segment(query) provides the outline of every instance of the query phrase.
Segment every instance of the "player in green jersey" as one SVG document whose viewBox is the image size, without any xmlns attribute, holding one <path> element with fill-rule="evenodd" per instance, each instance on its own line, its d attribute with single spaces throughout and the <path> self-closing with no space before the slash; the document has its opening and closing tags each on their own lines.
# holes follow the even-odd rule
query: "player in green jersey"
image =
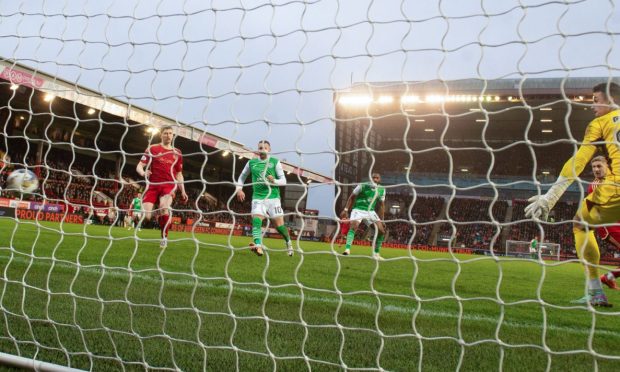
<svg viewBox="0 0 620 372">
<path fill-rule="evenodd" d="M 531 258 L 532 259 L 536 259 L 538 258 L 539 246 L 539 238 L 538 233 L 530 242 L 529 251 Z"/>
<path fill-rule="evenodd" d="M 385 188 L 379 185 L 382 178 L 379 173 L 372 173 L 372 182 L 364 183 L 357 186 L 349 197 L 343 212 L 346 215 L 351 208 L 351 213 L 350 217 L 351 225 L 347 235 L 345 250 L 342 255 L 349 255 L 351 246 L 355 236 L 355 232 L 361 221 L 366 220 L 374 224 L 376 229 L 377 234 L 373 245 L 374 247 L 373 257 L 378 260 L 381 260 L 380 252 L 381 246 L 385 237 L 385 226 L 383 222 L 385 209 Z M 378 202 L 379 208 L 378 213 L 374 211 Z"/>
<path fill-rule="evenodd" d="M 283 211 L 281 206 L 279 186 L 286 186 L 286 180 L 282 166 L 279 160 L 269 155 L 271 150 L 270 143 L 265 140 L 261 140 L 258 144 L 259 157 L 250 160 L 245 166 L 238 179 L 236 190 L 236 195 L 239 201 L 243 202 L 245 199 L 245 194 L 242 189 L 246 179 L 250 174 L 251 176 L 253 190 L 251 211 L 252 215 L 252 231 L 253 243 L 250 244 L 251 249 L 260 256 L 263 254 L 261 229 L 263 220 L 267 217 L 275 224 L 276 230 L 284 237 L 289 257 L 293 255 L 293 249 L 288 229 L 284 224 Z"/>
<path fill-rule="evenodd" d="M 138 228 L 140 221 L 142 217 L 142 195 L 139 191 L 136 195 L 136 197 L 132 200 L 131 204 L 131 208 L 133 221 L 133 227 L 136 228 L 140 229 Z"/>
</svg>

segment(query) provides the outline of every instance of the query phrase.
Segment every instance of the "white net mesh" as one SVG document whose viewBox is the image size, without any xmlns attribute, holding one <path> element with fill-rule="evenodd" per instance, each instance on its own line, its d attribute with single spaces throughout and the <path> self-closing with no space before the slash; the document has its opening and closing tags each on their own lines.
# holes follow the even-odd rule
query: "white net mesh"
<svg viewBox="0 0 620 372">
<path fill-rule="evenodd" d="M 35 172 L 41 183 L 35 194 L 2 191 L 0 198 L 0 362 L 26 367 L 33 360 L 88 370 L 335 370 L 453 370 L 616 370 L 620 361 L 618 311 L 570 303 L 584 293 L 584 274 L 576 258 L 572 231 L 575 212 L 585 193 L 589 175 L 574 184 L 552 211 L 549 222 L 533 222 L 525 217 L 526 198 L 546 191 L 566 161 L 576 150 L 591 119 L 592 85 L 616 79 L 620 57 L 617 1 L 376 1 L 372 0 L 262 1 L 46 1 L 0 2 L 0 112 L 1 188 L 11 171 L 24 168 Z M 173 199 L 168 247 L 160 249 L 160 227 L 146 224 L 144 215 L 133 214 L 132 199 L 148 185 L 135 169 L 147 147 L 161 140 L 160 128 L 174 126 L 174 146 L 183 151 L 184 185 L 190 200 Z M 271 141 L 272 155 L 280 159 L 287 182 L 280 199 L 295 253 L 292 258 L 273 221 L 263 224 L 264 257 L 252 254 L 252 192 L 247 179 L 245 202 L 234 197 L 235 181 L 262 139 Z M 353 188 L 374 173 L 379 171 L 387 191 L 384 214 L 377 208 L 388 230 L 380 254 L 386 260 L 370 259 L 376 232 L 371 224 L 360 224 L 349 257 L 340 255 L 347 242 L 338 218 Z M 528 241 L 538 233 L 561 248 L 555 261 L 506 258 L 508 241 Z M 601 240 L 602 264 L 616 264 L 613 246 Z M 610 302 L 620 302 L 617 293 L 608 293 Z"/>
</svg>

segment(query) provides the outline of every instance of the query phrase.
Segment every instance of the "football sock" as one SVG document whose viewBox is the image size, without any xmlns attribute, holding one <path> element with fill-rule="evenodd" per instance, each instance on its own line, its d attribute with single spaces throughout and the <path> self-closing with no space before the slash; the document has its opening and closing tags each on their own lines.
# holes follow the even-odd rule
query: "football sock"
<svg viewBox="0 0 620 372">
<path fill-rule="evenodd" d="M 599 278 L 595 278 L 597 279 L 592 279 L 588 280 L 588 289 L 595 292 L 598 291 L 602 291 L 602 288 L 601 283 Z"/>
<path fill-rule="evenodd" d="M 354 239 L 355 233 L 356 232 L 352 229 L 351 228 L 347 234 L 345 249 L 348 250 L 349 250 L 351 246 Z"/>
<path fill-rule="evenodd" d="M 252 236 L 255 244 L 260 245 L 261 243 L 262 237 L 261 235 L 262 221 L 261 219 L 257 217 L 253 217 L 252 220 Z"/>
<path fill-rule="evenodd" d="M 166 214 L 164 214 L 159 217 L 159 223 L 162 234 L 162 238 L 167 238 L 168 234 L 169 224 L 168 224 L 170 215 Z"/>
<path fill-rule="evenodd" d="M 281 225 L 276 228 L 279 233 L 283 236 L 286 242 L 289 242 L 290 240 L 289 232 L 287 227 L 285 225 Z"/>
<path fill-rule="evenodd" d="M 382 234 L 377 237 L 375 248 L 373 252 L 378 254 L 379 253 L 383 242 L 385 237 L 385 234 Z"/>
<path fill-rule="evenodd" d="M 590 280 L 594 279 L 599 280 L 599 273 L 597 265 L 599 264 L 600 254 L 597 242 L 593 230 L 586 231 L 576 228 L 573 229 L 575 240 L 575 247 L 579 258 L 584 259 L 590 264 L 595 266 L 586 265 L 586 269 Z"/>
</svg>

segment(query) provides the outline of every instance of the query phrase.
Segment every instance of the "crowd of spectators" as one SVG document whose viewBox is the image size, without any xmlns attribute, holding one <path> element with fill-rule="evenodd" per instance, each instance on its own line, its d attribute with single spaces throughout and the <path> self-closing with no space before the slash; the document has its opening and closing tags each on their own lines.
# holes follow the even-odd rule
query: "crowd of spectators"
<svg viewBox="0 0 620 372">
<path fill-rule="evenodd" d="M 128 182 L 124 182 L 115 195 L 108 195 L 113 198 L 116 197 L 116 202 L 119 208 L 124 209 L 130 209 L 132 200 L 137 196 L 141 189 L 139 185 L 135 183 Z"/>
<path fill-rule="evenodd" d="M 408 243 L 413 237 L 412 244 L 428 244 L 434 226 L 433 221 L 436 221 L 442 209 L 444 203 L 444 199 L 440 197 L 424 196 L 417 196 L 414 201 L 412 196 L 398 195 L 389 195 L 389 205 L 397 205 L 400 207 L 393 213 L 386 213 L 386 226 L 389 231 L 385 242 L 392 243 Z M 411 221 L 408 213 L 411 208 Z"/>
<path fill-rule="evenodd" d="M 179 195 L 176 195 L 172 207 L 176 216 L 180 217 L 183 222 L 189 219 L 195 221 L 204 222 L 218 222 L 223 223 L 247 225 L 251 223 L 250 213 L 251 207 L 249 198 L 242 202 L 238 201 L 236 198 L 218 199 L 211 194 L 202 189 L 194 188 L 187 188 L 188 199 L 187 203 L 182 201 Z"/>
<path fill-rule="evenodd" d="M 500 243 L 499 235 L 501 231 L 499 224 L 504 222 L 508 208 L 508 203 L 501 200 L 497 201 L 467 198 L 456 198 L 451 200 L 446 211 L 446 218 L 455 221 L 453 224 L 446 223 L 442 224 L 439 234 L 439 239 L 444 239 L 453 240 L 455 246 L 462 246 L 479 250 L 488 250 L 495 235 L 497 240 L 493 243 L 496 248 Z M 453 236 L 454 229 L 457 230 Z"/>
<path fill-rule="evenodd" d="M 37 167 L 42 185 L 42 192 L 47 199 L 56 200 L 67 200 L 72 203 L 79 204 L 100 206 L 105 204 L 103 195 L 98 196 L 92 191 L 97 191 L 107 196 L 119 187 L 111 164 L 100 163 L 96 165 L 78 157 L 71 163 L 66 163 L 61 157 L 56 160 L 46 160 L 43 166 Z"/>
<path fill-rule="evenodd" d="M 532 170 L 539 176 L 543 170 L 557 175 L 561 169 L 566 158 L 572 155 L 573 147 L 569 144 L 562 143 L 530 148 L 524 144 L 494 149 L 480 147 L 479 143 L 463 149 L 463 144 L 457 144 L 446 142 L 447 150 L 439 144 L 426 143 L 421 146 L 413 146 L 411 155 L 403 151 L 385 153 L 377 156 L 383 172 L 395 172 L 404 173 L 409 172 L 414 176 L 420 174 L 448 174 L 452 164 L 452 173 L 461 173 L 461 169 L 467 169 L 467 175 L 486 176 L 490 169 L 491 176 L 517 176 L 531 178 Z M 549 153 L 560 154 L 566 154 L 566 156 L 548 156 Z M 409 167 L 410 159 L 413 166 Z"/>
</svg>

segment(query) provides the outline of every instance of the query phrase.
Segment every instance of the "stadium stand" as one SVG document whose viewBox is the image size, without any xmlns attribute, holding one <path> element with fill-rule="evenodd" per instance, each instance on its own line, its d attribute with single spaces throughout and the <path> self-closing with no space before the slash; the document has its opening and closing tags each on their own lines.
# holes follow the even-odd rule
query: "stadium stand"
<svg viewBox="0 0 620 372">
<path fill-rule="evenodd" d="M 408 197 L 396 194 L 395 196 L 389 195 L 389 204 L 402 206 L 397 212 L 386 218 L 392 219 L 386 223 L 389 233 L 386 242 L 393 243 L 408 244 L 413 234 L 413 240 L 410 242 L 415 245 L 428 245 L 434 225 L 433 222 L 436 221 L 442 210 L 444 202 L 444 198 L 433 196 L 418 196 L 414 201 L 412 197 Z M 409 220 L 408 212 L 412 202 L 411 217 L 414 223 L 401 220 Z"/>
<path fill-rule="evenodd" d="M 558 128 L 551 138 L 545 139 L 538 134 L 532 138 L 545 146 L 529 146 L 522 142 L 514 144 L 514 133 L 522 133 L 522 128 L 512 128 L 508 131 L 496 125 L 504 120 L 522 127 L 523 112 L 505 112 L 495 116 L 485 145 L 480 140 L 479 125 L 470 119 L 459 123 L 468 129 L 456 132 L 451 125 L 441 142 L 422 133 L 407 139 L 407 148 L 402 148 L 402 134 L 397 127 L 400 119 L 389 116 L 376 124 L 394 132 L 372 142 L 384 152 L 375 153 L 375 170 L 381 172 L 387 185 L 405 184 L 404 188 L 389 188 L 386 215 L 388 232 L 386 244 L 424 246 L 444 245 L 446 240 L 454 247 L 488 251 L 492 243 L 494 251 L 499 252 L 506 239 L 529 240 L 539 229 L 536 224 L 524 221 L 523 210 L 525 203 L 521 198 L 535 190 L 534 181 L 552 182 L 566 156 L 544 156 L 549 153 L 570 154 L 575 146 L 567 141 L 556 141 L 568 136 Z M 30 200 L 67 204 L 70 212 L 87 216 L 111 206 L 119 209 L 122 217 L 136 193 L 144 189 L 144 181 L 135 173 L 135 166 L 146 146 L 153 141 L 152 127 L 141 123 L 139 109 L 130 112 L 125 120 L 112 112 L 98 112 L 96 116 L 89 114 L 89 107 L 80 102 L 57 97 L 53 106 L 43 104 L 41 91 L 24 86 L 14 94 L 5 92 L 0 99 L 11 100 L 10 108 L 0 108 L 0 119 L 6 122 L 6 136 L 13 136 L 6 149 L 15 168 L 28 166 L 38 174 L 41 181 L 41 194 L 28 196 Z M 187 155 L 185 167 L 189 202 L 174 201 L 175 223 L 238 224 L 249 224 L 249 202 L 241 203 L 231 197 L 232 185 L 221 180 L 231 182 L 241 169 L 250 150 L 242 145 L 210 134 L 189 129 L 177 137 L 175 144 Z M 549 241 L 560 243 L 566 256 L 574 253 L 571 229 L 571 222 L 579 195 L 573 190 L 553 211 L 554 222 L 541 225 Z M 288 183 L 299 184 L 314 176 L 321 183 L 321 176 L 287 165 Z M 305 198 L 297 208 L 295 197 L 283 209 L 291 214 L 296 208 L 305 209 Z M 356 236 L 361 242 L 369 238 L 367 228 L 361 227 Z M 437 222 L 449 218 L 457 222 L 454 238 L 449 224 Z M 453 200 L 449 181 L 462 188 Z M 494 196 L 493 219 L 503 227 L 493 225 L 488 212 Z M 338 132 L 347 136 L 354 132 L 344 125 Z M 222 156 L 228 148 L 237 151 L 231 158 Z M 578 138 L 583 126 L 577 126 L 572 136 Z M 515 180 L 525 184 L 517 186 L 502 186 Z M 362 166 L 357 173 L 367 175 L 367 169 Z M 5 168 L 0 176 L 5 179 L 9 171 Z M 340 170 L 345 178 L 346 160 Z M 160 124 L 169 119 L 158 117 Z M 356 136 L 364 133 L 355 128 Z M 471 137 L 461 138 L 464 131 Z M 451 180 L 445 179 L 452 169 Z M 206 156 L 209 166 L 202 164 Z M 478 199 L 466 198 L 472 194 Z M 354 121 L 358 127 L 364 123 Z"/>
<path fill-rule="evenodd" d="M 492 224 L 492 219 L 498 223 L 504 223 L 509 203 L 505 201 L 498 201 L 463 198 L 455 198 L 449 205 L 446 213 L 447 217 L 455 222 L 454 227 L 456 231 L 453 234 L 453 227 L 449 224 L 442 224 L 439 234 L 439 239 L 448 241 L 452 240 L 455 247 L 465 247 L 477 250 L 489 250 L 494 235 L 498 234 L 502 231 L 497 226 Z M 494 250 L 500 247 L 500 241 L 498 240 L 493 244 Z"/>
</svg>

